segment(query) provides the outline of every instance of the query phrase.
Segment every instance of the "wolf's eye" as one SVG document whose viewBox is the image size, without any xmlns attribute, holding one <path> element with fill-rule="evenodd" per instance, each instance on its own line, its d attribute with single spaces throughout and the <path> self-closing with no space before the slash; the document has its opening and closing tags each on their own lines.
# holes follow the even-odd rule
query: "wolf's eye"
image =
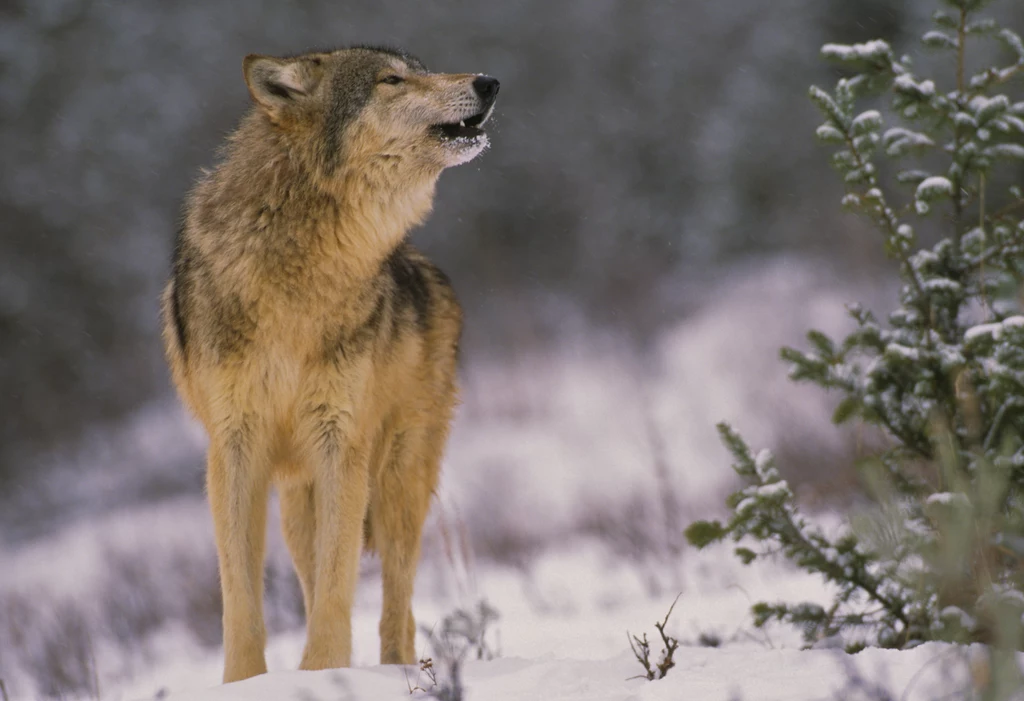
<svg viewBox="0 0 1024 701">
<path fill-rule="evenodd" d="M 389 75 L 378 82 L 391 85 L 396 85 L 405 81 L 403 78 L 397 75 Z"/>
</svg>

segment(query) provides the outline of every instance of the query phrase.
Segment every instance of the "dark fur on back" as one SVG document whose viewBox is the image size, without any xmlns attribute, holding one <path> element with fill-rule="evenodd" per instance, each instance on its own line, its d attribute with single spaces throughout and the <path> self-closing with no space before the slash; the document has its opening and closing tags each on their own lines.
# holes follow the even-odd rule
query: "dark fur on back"
<svg viewBox="0 0 1024 701">
<path fill-rule="evenodd" d="M 172 262 L 172 273 L 173 289 L 171 299 L 171 313 L 177 340 L 183 354 L 187 354 L 187 332 L 185 324 L 184 300 L 190 265 L 185 252 L 185 241 L 184 222 L 180 222 L 176 232 Z"/>
<path fill-rule="evenodd" d="M 365 352 L 370 344 L 378 344 L 385 349 L 414 329 L 420 334 L 430 331 L 436 304 L 450 309 L 457 305 L 454 291 L 447 275 L 409 245 L 404 243 L 396 247 L 382 264 L 380 274 L 371 290 L 365 294 L 373 301 L 365 305 L 366 317 L 353 328 L 329 329 L 324 338 L 324 358 L 331 359 L 338 354 L 344 357 Z"/>
<path fill-rule="evenodd" d="M 401 248 L 397 248 L 386 260 L 384 266 L 393 283 L 398 303 L 402 306 L 413 310 L 417 326 L 423 331 L 428 327 L 431 302 L 431 294 L 427 279 L 432 267 L 423 260 L 415 261 Z"/>
</svg>

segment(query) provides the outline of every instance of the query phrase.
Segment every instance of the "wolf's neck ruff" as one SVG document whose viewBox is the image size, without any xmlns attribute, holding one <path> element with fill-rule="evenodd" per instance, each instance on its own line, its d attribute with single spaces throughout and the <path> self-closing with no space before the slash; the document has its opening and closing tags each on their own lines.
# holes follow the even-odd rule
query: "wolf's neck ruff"
<svg viewBox="0 0 1024 701">
<path fill-rule="evenodd" d="M 238 132 L 224 162 L 197 191 L 197 211 L 219 221 L 224 239 L 238 238 L 239 255 L 258 257 L 271 267 L 283 266 L 298 276 L 308 275 L 321 285 L 319 294 L 328 294 L 325 284 L 342 296 L 374 279 L 383 263 L 405 239 L 412 228 L 422 223 L 430 213 L 440 170 L 424 167 L 405 157 L 353 154 L 350 161 L 327 176 L 308 165 L 315 162 L 290 143 L 272 134 L 273 124 L 256 114 Z M 250 202 L 229 221 L 223 221 L 224 212 L 236 212 L 245 192 Z M 267 290 L 254 290 L 254 294 L 266 294 Z M 242 145 L 258 143 L 257 149 Z"/>
<path fill-rule="evenodd" d="M 335 233 L 340 245 L 339 253 L 361 276 L 375 274 L 384 260 L 399 246 L 414 227 L 423 223 L 432 209 L 437 180 L 440 172 L 430 173 L 421 168 L 405 163 L 400 159 L 371 157 L 347 166 L 336 195 L 342 218 Z"/>
</svg>

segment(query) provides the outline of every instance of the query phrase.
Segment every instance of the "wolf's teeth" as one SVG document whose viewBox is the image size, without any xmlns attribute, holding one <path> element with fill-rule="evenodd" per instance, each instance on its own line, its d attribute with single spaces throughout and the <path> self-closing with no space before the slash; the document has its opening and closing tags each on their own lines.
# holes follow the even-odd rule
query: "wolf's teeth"
<svg viewBox="0 0 1024 701">
<path fill-rule="evenodd" d="M 466 125 L 464 120 L 461 120 L 459 124 L 460 124 L 461 127 L 466 127 Z"/>
</svg>

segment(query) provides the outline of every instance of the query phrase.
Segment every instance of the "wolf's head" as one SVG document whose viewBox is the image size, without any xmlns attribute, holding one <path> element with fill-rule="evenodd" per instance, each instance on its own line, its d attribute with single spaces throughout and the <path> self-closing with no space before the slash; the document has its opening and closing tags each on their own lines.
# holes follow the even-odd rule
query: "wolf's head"
<svg viewBox="0 0 1024 701">
<path fill-rule="evenodd" d="M 492 113 L 499 85 L 497 79 L 477 74 L 431 74 L 419 60 L 398 50 L 360 47 L 284 58 L 250 55 L 244 60 L 243 69 L 248 88 L 259 109 L 265 113 L 283 140 L 307 152 L 323 175 L 330 177 L 342 164 L 360 167 L 372 163 L 436 176 L 445 168 L 470 161 L 489 145 L 482 127 Z"/>
</svg>

